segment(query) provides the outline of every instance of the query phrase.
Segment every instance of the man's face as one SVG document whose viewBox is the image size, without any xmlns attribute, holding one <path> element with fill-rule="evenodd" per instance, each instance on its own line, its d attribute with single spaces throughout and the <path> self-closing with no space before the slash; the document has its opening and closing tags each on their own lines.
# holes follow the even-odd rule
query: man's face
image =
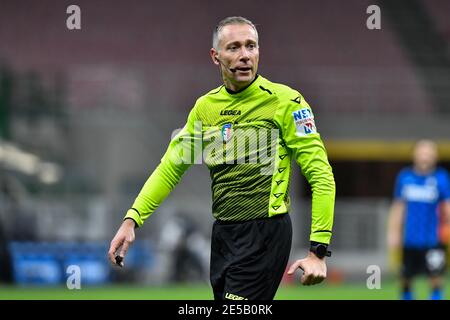
<svg viewBox="0 0 450 320">
<path fill-rule="evenodd" d="M 414 165 L 420 170 L 424 172 L 431 171 L 436 166 L 437 158 L 437 147 L 433 142 L 429 141 L 422 141 L 417 143 L 414 152 Z"/>
<path fill-rule="evenodd" d="M 257 35 L 255 31 L 250 25 L 244 24 L 232 24 L 222 28 L 219 34 L 219 41 L 217 50 L 213 48 L 211 50 L 211 56 L 215 64 L 220 66 L 225 84 L 230 85 L 232 90 L 238 90 L 246 86 L 253 81 L 256 75 L 259 61 L 259 52 Z"/>
</svg>

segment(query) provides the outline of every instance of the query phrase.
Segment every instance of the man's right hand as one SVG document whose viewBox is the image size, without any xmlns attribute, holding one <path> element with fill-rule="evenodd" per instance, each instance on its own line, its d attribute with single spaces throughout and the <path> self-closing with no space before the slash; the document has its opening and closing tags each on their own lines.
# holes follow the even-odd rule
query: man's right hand
<svg viewBox="0 0 450 320">
<path fill-rule="evenodd" d="M 327 274 L 327 269 L 325 261 L 325 258 L 319 259 L 314 253 L 310 252 L 306 258 L 295 261 L 290 267 L 287 273 L 289 275 L 293 275 L 295 271 L 299 268 L 304 271 L 303 275 L 301 277 L 301 283 L 304 285 L 314 285 L 322 282 L 326 278 Z"/>
<path fill-rule="evenodd" d="M 134 220 L 130 219 L 125 219 L 111 242 L 110 247 L 108 254 L 110 260 L 113 265 L 118 265 L 122 268 L 124 264 L 123 261 L 129 247 L 135 239 L 135 234 L 134 230 L 135 228 L 135 224 Z M 123 259 L 116 261 L 116 255 L 117 255 Z"/>
</svg>

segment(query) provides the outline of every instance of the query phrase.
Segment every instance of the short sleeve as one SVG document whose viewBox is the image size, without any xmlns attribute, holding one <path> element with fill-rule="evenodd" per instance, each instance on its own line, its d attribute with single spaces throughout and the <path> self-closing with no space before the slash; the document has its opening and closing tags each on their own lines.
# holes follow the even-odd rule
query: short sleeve
<svg viewBox="0 0 450 320">
<path fill-rule="evenodd" d="M 397 176 L 394 188 L 394 199 L 398 200 L 402 200 L 404 198 L 402 198 L 403 180 L 404 173 L 402 170 Z"/>
</svg>

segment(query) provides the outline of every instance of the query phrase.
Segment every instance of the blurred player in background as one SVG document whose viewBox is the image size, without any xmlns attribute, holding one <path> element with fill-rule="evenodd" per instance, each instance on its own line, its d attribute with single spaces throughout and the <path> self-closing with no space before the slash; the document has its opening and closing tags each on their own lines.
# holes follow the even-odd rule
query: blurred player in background
<svg viewBox="0 0 450 320">
<path fill-rule="evenodd" d="M 438 300 L 443 299 L 443 277 L 446 266 L 446 248 L 448 239 L 443 239 L 439 231 L 444 229 L 450 224 L 450 187 L 449 174 L 445 169 L 436 166 L 438 157 L 437 146 L 432 140 L 420 140 L 415 145 L 413 155 L 413 166 L 403 169 L 397 177 L 393 202 L 390 213 L 388 227 L 388 246 L 391 251 L 401 250 L 402 254 L 401 282 L 402 288 L 402 299 L 409 300 L 415 299 L 412 288 L 412 281 L 415 276 L 424 273 L 428 275 L 432 291 L 429 299 Z"/>
<path fill-rule="evenodd" d="M 134 228 L 141 225 L 157 208 L 173 189 L 192 162 L 179 161 L 182 152 L 196 148 L 195 136 L 204 144 L 204 160 L 210 170 L 212 180 L 213 214 L 216 220 L 213 226 L 211 252 L 210 279 L 215 299 L 250 300 L 269 300 L 274 298 L 288 262 L 292 239 L 292 229 L 289 213 L 289 187 L 291 160 L 295 159 L 312 188 L 312 222 L 310 239 L 311 243 L 309 256 L 293 262 L 288 273 L 292 274 L 299 268 L 304 271 L 301 281 L 305 286 L 320 283 L 326 276 L 325 257 L 330 254 L 327 247 L 331 239 L 334 210 L 335 182 L 323 143 L 316 129 L 311 108 L 299 92 L 284 85 L 271 82 L 257 73 L 259 58 L 258 33 L 253 23 L 243 17 L 229 17 L 220 22 L 213 32 L 213 46 L 210 51 L 211 60 L 221 72 L 223 85 L 199 98 L 190 113 L 185 127 L 171 142 L 160 164 L 148 179 L 111 243 L 109 256 L 112 263 L 117 265 L 116 256 L 124 257 L 128 247 L 134 239 Z M 248 143 L 252 136 L 261 137 L 257 144 Z M 245 139 L 243 145 L 235 150 L 235 143 L 240 144 L 239 139 Z M 178 147 L 188 141 L 186 148 Z"/>
</svg>

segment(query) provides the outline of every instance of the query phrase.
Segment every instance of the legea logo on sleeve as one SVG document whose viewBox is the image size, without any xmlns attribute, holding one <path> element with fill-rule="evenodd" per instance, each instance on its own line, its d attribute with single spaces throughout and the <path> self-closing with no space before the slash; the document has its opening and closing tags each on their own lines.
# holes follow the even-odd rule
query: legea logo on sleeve
<svg viewBox="0 0 450 320">
<path fill-rule="evenodd" d="M 296 127 L 296 131 L 297 135 L 302 136 L 303 136 L 317 132 L 314 120 L 314 117 L 311 110 L 308 108 L 303 108 L 299 110 L 292 113 L 293 115 L 293 119 Z"/>
</svg>

